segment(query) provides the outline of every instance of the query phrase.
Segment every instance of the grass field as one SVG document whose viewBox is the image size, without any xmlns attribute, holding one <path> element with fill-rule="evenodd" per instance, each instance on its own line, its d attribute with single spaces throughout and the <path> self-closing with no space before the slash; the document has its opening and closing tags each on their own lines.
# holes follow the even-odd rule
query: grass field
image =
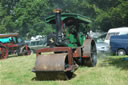
<svg viewBox="0 0 128 85">
<path fill-rule="evenodd" d="M 128 85 L 128 61 L 125 61 L 121 59 L 124 57 L 128 57 L 128 56 L 115 56 L 101 57 L 98 59 L 98 63 L 96 67 L 91 68 L 87 67 L 79 67 L 79 68 L 75 73 L 76 76 L 70 80 L 65 80 L 67 81 L 62 80 L 48 81 L 37 81 L 32 79 L 35 78 L 35 74 L 32 71 L 33 66 L 34 68 L 35 59 L 35 55 L 30 55 L 32 56 L 25 56 L 15 57 L 11 57 L 7 59 L 3 60 L 0 60 L 0 85 Z"/>
</svg>

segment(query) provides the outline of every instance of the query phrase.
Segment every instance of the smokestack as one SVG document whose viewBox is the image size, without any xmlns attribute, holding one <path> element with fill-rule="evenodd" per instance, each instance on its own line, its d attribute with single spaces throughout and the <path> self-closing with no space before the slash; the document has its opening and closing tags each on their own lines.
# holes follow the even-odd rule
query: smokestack
<svg viewBox="0 0 128 85">
<path fill-rule="evenodd" d="M 54 11 L 56 19 L 56 31 L 58 39 L 58 42 L 61 42 L 62 38 L 62 34 L 61 25 L 61 9 L 55 9 Z"/>
<path fill-rule="evenodd" d="M 61 9 L 55 9 L 54 11 L 56 18 L 56 24 L 57 30 L 56 28 L 57 34 L 60 34 L 61 32 Z"/>
</svg>

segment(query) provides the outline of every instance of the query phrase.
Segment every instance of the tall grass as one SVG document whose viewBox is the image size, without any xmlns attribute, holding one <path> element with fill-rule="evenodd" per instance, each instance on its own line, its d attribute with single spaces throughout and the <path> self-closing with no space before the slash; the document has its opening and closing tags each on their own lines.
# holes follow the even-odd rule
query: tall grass
<svg viewBox="0 0 128 85">
<path fill-rule="evenodd" d="M 77 71 L 75 73 L 75 77 L 70 80 L 63 81 L 63 80 L 45 81 L 40 81 L 34 80 L 35 76 L 35 75 L 32 71 L 33 66 L 34 68 L 35 60 L 35 55 L 30 55 L 32 56 L 27 56 L 11 57 L 7 59 L 3 60 L 0 60 L 0 85 L 128 85 L 128 61 L 125 61 L 121 59 L 124 57 L 128 57 L 126 56 L 110 56 L 98 59 L 98 63 L 96 67 L 79 67 Z"/>
</svg>

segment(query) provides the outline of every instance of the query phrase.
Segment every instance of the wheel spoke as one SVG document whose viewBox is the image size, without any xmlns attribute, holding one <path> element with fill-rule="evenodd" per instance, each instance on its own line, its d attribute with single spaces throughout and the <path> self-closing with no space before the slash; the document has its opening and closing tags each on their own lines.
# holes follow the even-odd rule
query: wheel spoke
<svg viewBox="0 0 128 85">
<path fill-rule="evenodd" d="M 8 52 L 6 48 L 3 46 L 1 46 L 0 49 L 0 58 L 4 59 L 8 56 Z"/>
</svg>

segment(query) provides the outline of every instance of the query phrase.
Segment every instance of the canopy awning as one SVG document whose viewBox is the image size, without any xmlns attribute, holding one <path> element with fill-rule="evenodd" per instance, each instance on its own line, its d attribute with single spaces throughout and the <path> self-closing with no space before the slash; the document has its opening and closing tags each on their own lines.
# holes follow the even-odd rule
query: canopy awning
<svg viewBox="0 0 128 85">
<path fill-rule="evenodd" d="M 70 25 L 78 23 L 83 23 L 87 24 L 91 23 L 91 21 L 88 17 L 77 14 L 73 13 L 61 13 L 61 19 L 66 25 Z M 55 24 L 55 15 L 52 15 L 50 16 L 45 19 L 47 23 L 54 24 Z"/>
</svg>

